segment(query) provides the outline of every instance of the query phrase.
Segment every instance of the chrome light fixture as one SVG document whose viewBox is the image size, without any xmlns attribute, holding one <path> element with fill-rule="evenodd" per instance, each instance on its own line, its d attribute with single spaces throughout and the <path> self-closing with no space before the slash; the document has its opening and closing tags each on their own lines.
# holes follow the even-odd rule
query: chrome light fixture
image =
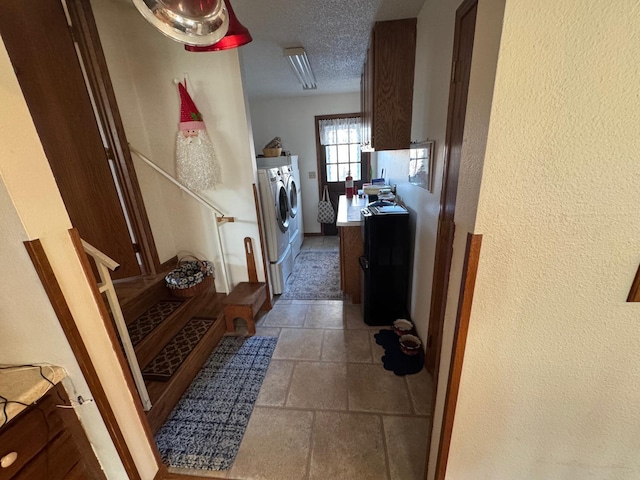
<svg viewBox="0 0 640 480">
<path fill-rule="evenodd" d="M 307 56 L 305 50 L 301 46 L 296 48 L 290 48 L 284 49 L 283 53 L 289 62 L 296 76 L 303 87 L 303 90 L 312 90 L 317 88 L 315 76 L 312 70 Z"/>
<path fill-rule="evenodd" d="M 229 26 L 229 16 L 223 0 L 133 0 L 133 4 L 147 21 L 164 34 L 174 40 L 188 45 L 201 46 L 214 44 L 222 39 L 227 33 Z"/>
<path fill-rule="evenodd" d="M 229 18 L 229 27 L 225 36 L 218 42 L 208 46 L 199 46 L 185 45 L 185 50 L 192 52 L 210 52 L 237 48 L 251 42 L 252 41 L 252 37 L 248 29 L 240 23 L 236 16 L 229 0 L 225 0 Z"/>
</svg>

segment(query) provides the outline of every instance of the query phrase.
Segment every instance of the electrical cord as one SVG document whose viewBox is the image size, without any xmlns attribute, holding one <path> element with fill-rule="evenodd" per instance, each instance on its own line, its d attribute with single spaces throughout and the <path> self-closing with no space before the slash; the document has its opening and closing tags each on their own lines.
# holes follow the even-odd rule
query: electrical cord
<svg viewBox="0 0 640 480">
<path fill-rule="evenodd" d="M 2 404 L 2 409 L 4 417 L 4 419 L 2 425 L 0 425 L 0 428 L 4 426 L 8 422 L 8 418 L 7 409 L 8 404 L 13 403 L 22 405 L 26 407 L 29 407 L 30 405 L 19 401 L 11 400 L 10 400 L 5 397 L 1 395 L 0 396 L 0 401 Z"/>
<path fill-rule="evenodd" d="M 43 367 L 48 365 L 24 364 L 22 365 L 4 366 L 0 366 L 0 370 L 13 370 L 21 368 L 38 368 L 40 376 L 52 386 L 50 387 L 55 387 L 57 385 L 44 374 Z M 62 404 L 55 407 L 71 409 L 84 404 L 84 403 L 93 401 L 93 399 L 85 399 L 81 396 L 78 397 L 78 402 L 76 402 L 69 400 L 70 405 L 62 396 L 58 390 L 54 388 L 57 396 Z M 0 394 L 0 405 L 2 406 L 3 419 L 0 429 L 8 423 L 7 405 L 13 403 L 28 407 L 32 405 L 15 400 L 10 400 Z M 33 404 L 34 405 L 38 404 L 36 400 Z"/>
</svg>

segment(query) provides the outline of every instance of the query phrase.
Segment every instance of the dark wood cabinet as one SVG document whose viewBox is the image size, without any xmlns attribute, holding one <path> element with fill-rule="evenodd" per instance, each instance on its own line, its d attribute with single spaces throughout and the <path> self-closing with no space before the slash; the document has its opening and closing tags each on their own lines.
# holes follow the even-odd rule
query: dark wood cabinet
<svg viewBox="0 0 640 480">
<path fill-rule="evenodd" d="M 361 105 L 363 124 L 362 140 L 364 148 L 371 148 L 378 151 L 389 150 L 408 149 L 410 145 L 416 42 L 416 18 L 376 22 L 373 29 L 361 79 Z"/>
<path fill-rule="evenodd" d="M 10 479 L 15 480 L 22 479 L 29 480 L 40 479 L 55 480 L 88 479 L 97 480 L 105 478 L 83 429 L 73 409 L 59 408 L 59 404 L 69 405 L 68 397 L 59 383 L 36 403 L 25 410 L 0 430 L 0 457 L 2 465 L 0 469 L 0 480 Z"/>
</svg>

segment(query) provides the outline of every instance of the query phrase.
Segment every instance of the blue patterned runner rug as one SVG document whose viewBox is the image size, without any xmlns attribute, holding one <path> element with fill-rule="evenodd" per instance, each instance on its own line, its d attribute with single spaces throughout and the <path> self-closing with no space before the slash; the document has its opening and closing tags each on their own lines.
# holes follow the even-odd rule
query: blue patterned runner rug
<svg viewBox="0 0 640 480">
<path fill-rule="evenodd" d="M 230 468 L 235 458 L 277 342 L 277 338 L 253 336 L 248 338 L 234 337 L 224 337 L 209 358 L 200 372 L 156 435 L 157 446 L 164 462 L 174 467 L 204 470 L 226 470 Z"/>
</svg>

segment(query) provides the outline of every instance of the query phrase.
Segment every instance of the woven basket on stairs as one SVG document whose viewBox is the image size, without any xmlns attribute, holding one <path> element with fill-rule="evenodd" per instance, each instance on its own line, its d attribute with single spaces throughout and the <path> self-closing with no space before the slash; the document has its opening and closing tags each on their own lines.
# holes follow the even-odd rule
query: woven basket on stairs
<svg viewBox="0 0 640 480">
<path fill-rule="evenodd" d="M 214 279 L 213 266 L 210 262 L 191 256 L 180 258 L 176 268 L 169 273 L 165 278 L 166 284 L 173 296 L 184 298 L 192 297 L 205 290 L 210 287 Z M 185 258 L 193 258 L 196 260 L 186 261 Z"/>
</svg>

